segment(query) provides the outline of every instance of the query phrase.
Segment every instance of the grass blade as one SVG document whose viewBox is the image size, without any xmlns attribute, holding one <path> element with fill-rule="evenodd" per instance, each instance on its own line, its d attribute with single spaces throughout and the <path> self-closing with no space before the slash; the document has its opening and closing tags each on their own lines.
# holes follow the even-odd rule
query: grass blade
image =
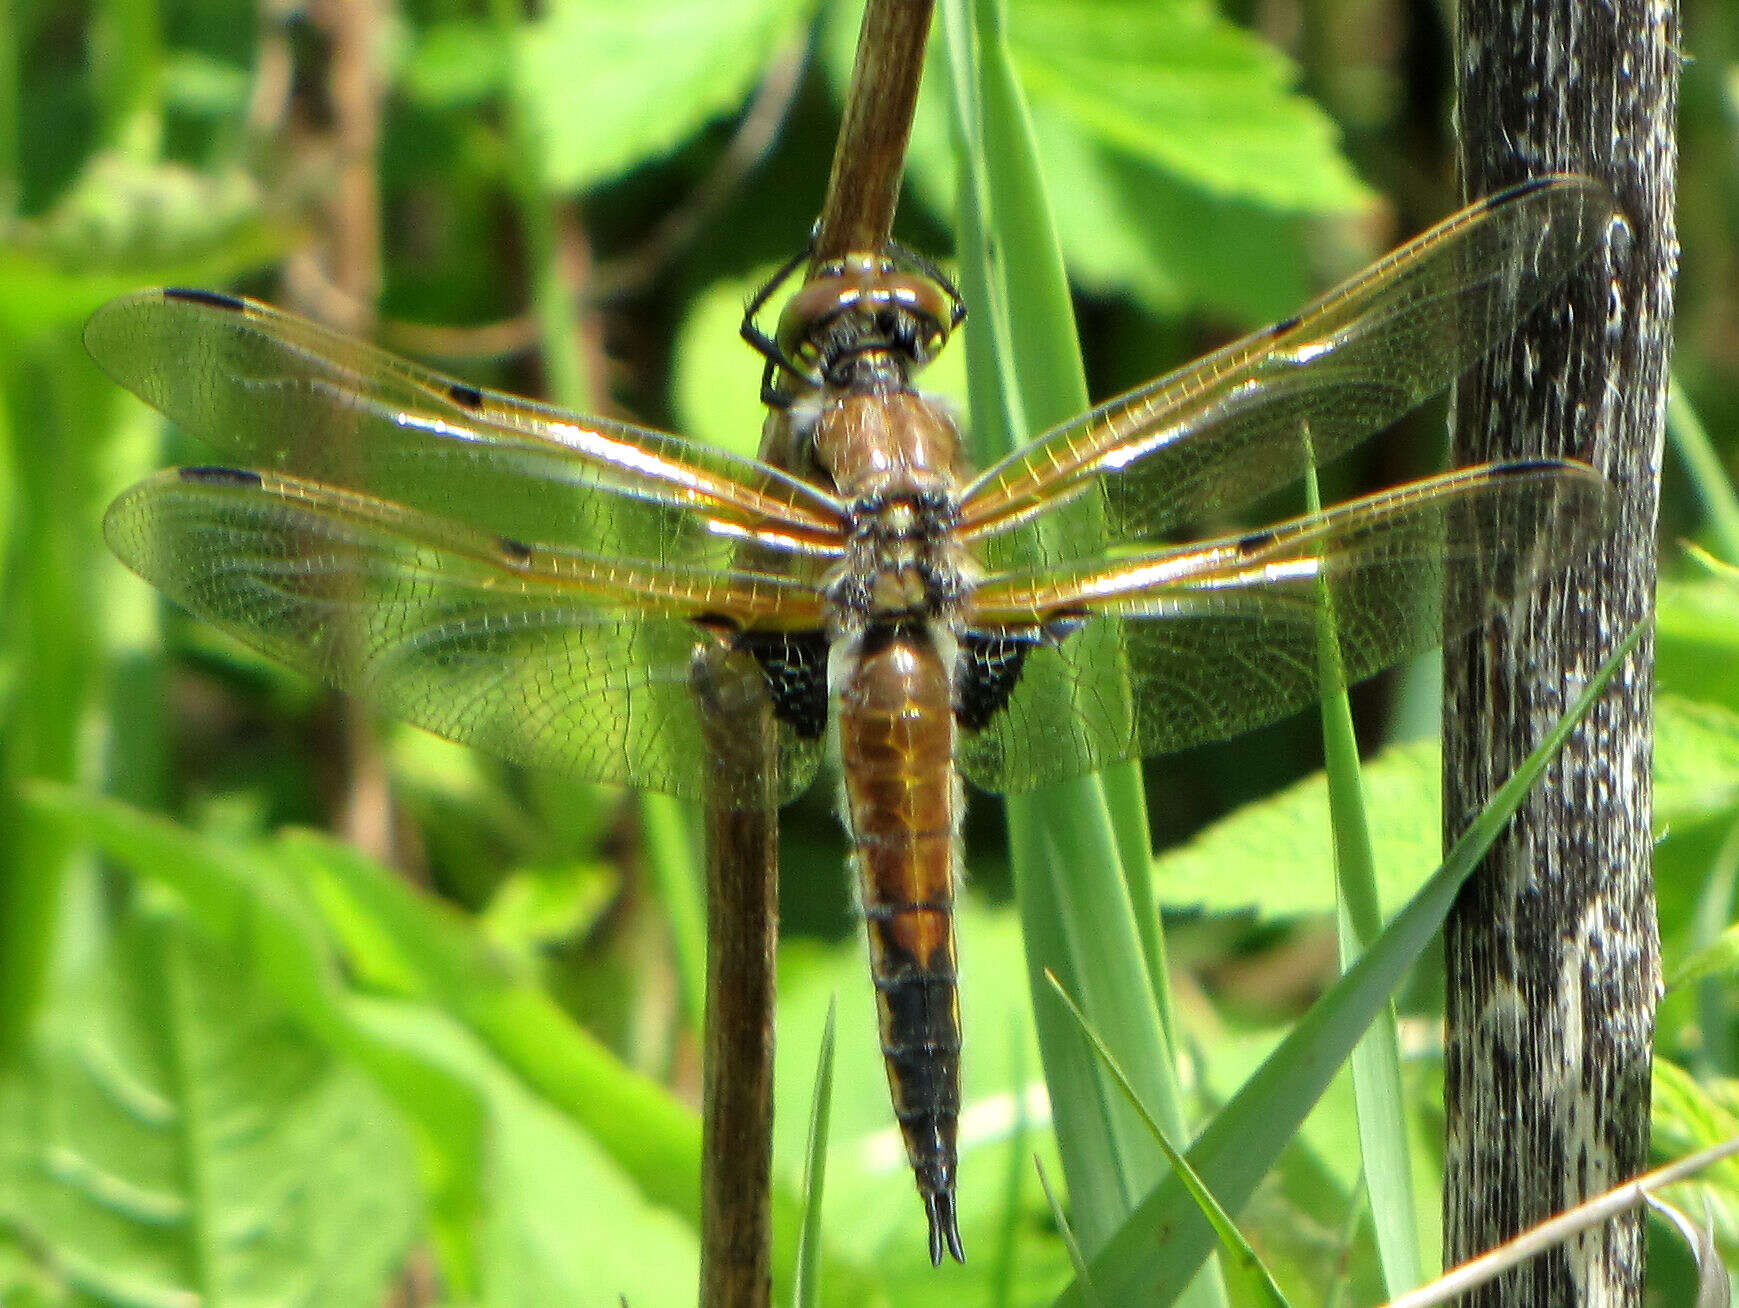
<svg viewBox="0 0 1739 1308">
<path fill-rule="evenodd" d="M 793 1283 L 793 1303 L 796 1308 L 810 1308 L 819 1303 L 818 1254 L 821 1244 L 822 1205 L 834 1068 L 835 1042 L 835 1004 L 830 1000 L 822 1032 L 810 1118 L 804 1183 L 801 1199 L 802 1215 Z"/>
<path fill-rule="evenodd" d="M 1424 1280 L 1400 1062 L 1400 1042 L 1392 999 L 1384 1004 L 1352 1054 L 1354 1093 L 1363 1170 L 1385 1291 L 1390 1298 Z M 1331 596 L 1324 581 L 1318 619 L 1320 694 L 1328 804 L 1334 839 L 1334 862 L 1337 890 L 1337 932 L 1343 973 L 1382 932 L 1378 887 L 1357 744 L 1343 670 Z M 1314 468 L 1308 465 L 1305 480 L 1310 512 L 1321 511 L 1320 495 Z"/>
<path fill-rule="evenodd" d="M 1009 448 L 1086 407 L 1086 391 L 1066 279 L 1026 114 L 1002 37 L 1002 10 L 997 0 L 943 0 L 951 99 L 962 175 L 961 279 L 975 318 L 966 338 L 973 424 L 980 457 Z M 1182 1135 L 1184 1119 L 1166 1020 L 1161 946 L 1149 879 L 1149 844 L 1138 769 L 1131 765 L 1008 802 L 1010 847 L 1027 946 L 1030 986 L 1037 999 L 1046 969 L 1057 972 L 1141 1084 L 1155 1087 L 1156 1110 L 1169 1133 Z M 1052 1005 L 1035 1002 L 1042 1055 L 1077 1230 L 1086 1249 L 1097 1251 L 1163 1169 L 1162 1157 L 1097 1060 Z"/>
<path fill-rule="evenodd" d="M 1440 928 L 1461 887 L 1545 767 L 1641 638 L 1645 627 L 1639 624 L 1612 653 L 1553 729 L 1481 811 L 1438 869 L 1363 955 L 1317 1003 L 1204 1131 L 1187 1155 L 1203 1180 L 1228 1207 L 1237 1208 L 1248 1198 L 1387 999 Z M 1173 1173 L 1149 1196 L 1091 1265 L 1098 1292 L 1118 1302 L 1162 1302 L 1179 1293 L 1214 1247 L 1212 1232 Z M 1072 1286 L 1056 1301 L 1067 1306 L 1087 1303 L 1078 1286 Z"/>
<path fill-rule="evenodd" d="M 1129 1103 L 1139 1114 L 1203 1216 L 1207 1218 L 1223 1251 L 1230 1256 L 1225 1266 L 1247 1285 L 1255 1300 L 1271 1305 L 1285 1306 L 1287 1300 L 1233 1220 L 1160 1127 L 1105 1042 L 1054 975 L 1048 975 L 1051 985 L 1120 1087 Z"/>
</svg>

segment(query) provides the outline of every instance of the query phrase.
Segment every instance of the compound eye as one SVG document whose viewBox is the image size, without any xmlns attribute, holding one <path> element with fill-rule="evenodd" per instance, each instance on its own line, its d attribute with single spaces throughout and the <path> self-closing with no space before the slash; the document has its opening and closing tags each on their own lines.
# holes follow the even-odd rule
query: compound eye
<svg viewBox="0 0 1739 1308">
<path fill-rule="evenodd" d="M 863 293 L 856 281 L 840 273 L 831 273 L 807 283 L 794 294 L 781 313 L 776 341 L 788 359 L 809 367 L 818 363 L 820 352 L 818 339 L 828 324 L 842 312 L 854 306 Z"/>
</svg>

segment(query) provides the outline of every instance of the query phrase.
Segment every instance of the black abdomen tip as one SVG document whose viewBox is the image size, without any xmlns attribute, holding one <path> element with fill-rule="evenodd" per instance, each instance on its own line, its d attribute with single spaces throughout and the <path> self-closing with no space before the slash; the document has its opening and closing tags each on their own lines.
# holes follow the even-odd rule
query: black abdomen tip
<svg viewBox="0 0 1739 1308">
<path fill-rule="evenodd" d="M 929 1224 L 929 1248 L 933 1266 L 941 1266 L 944 1250 L 962 1265 L 966 1261 L 958 1227 L 956 1197 L 951 1187 L 946 1190 L 927 1190 L 923 1196 Z"/>
</svg>

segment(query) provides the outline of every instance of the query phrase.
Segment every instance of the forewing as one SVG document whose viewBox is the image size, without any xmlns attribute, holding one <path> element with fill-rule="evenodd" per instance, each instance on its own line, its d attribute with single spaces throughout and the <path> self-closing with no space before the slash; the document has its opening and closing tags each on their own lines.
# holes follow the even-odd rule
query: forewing
<svg viewBox="0 0 1739 1308">
<path fill-rule="evenodd" d="M 170 469 L 132 488 L 112 504 L 104 525 L 109 543 L 127 565 L 182 604 L 251 646 L 422 727 L 509 760 L 695 799 L 707 799 L 707 742 L 692 683 L 703 672 L 726 719 L 767 707 L 765 680 L 752 657 L 735 651 L 712 615 L 799 626 L 820 621 L 815 592 L 780 578 L 696 569 L 633 569 L 611 560 L 498 538 L 410 508 L 294 478 L 221 469 Z M 778 791 L 786 799 L 809 784 L 820 750 L 781 727 Z M 711 798 L 753 803 L 755 778 L 736 772 L 737 789 Z"/>
<path fill-rule="evenodd" d="M 1054 575 L 1020 574 L 991 578 L 976 595 L 982 630 L 1051 630 L 1053 637 L 1033 647 L 1005 708 L 961 743 L 962 770 L 983 789 L 1019 792 L 1121 761 L 1235 736 L 1312 703 L 1319 691 L 1319 614 L 1331 606 L 1344 677 L 1353 683 L 1467 629 L 1517 595 L 1537 572 L 1578 554 L 1606 523 L 1608 495 L 1604 479 L 1581 463 L 1544 461 L 1470 468 L 1415 483 L 1263 531 Z"/>
<path fill-rule="evenodd" d="M 1506 334 L 1601 241 L 1616 213 L 1607 189 L 1589 178 L 1562 176 L 1529 183 L 1472 205 L 1341 285 L 1298 314 L 1050 431 L 982 474 L 963 495 L 961 529 L 989 566 L 1004 568 L 1076 561 L 1242 505 L 1347 450 L 1447 385 Z"/>
<path fill-rule="evenodd" d="M 649 429 L 571 414 L 510 395 L 480 390 L 268 306 L 204 292 L 157 291 L 114 300 L 94 313 L 84 333 L 88 351 L 112 377 L 222 453 L 223 461 L 302 477 L 448 516 L 483 529 L 558 546 L 726 567 L 745 538 L 786 553 L 832 553 L 838 506 L 822 491 L 762 464 Z"/>
</svg>

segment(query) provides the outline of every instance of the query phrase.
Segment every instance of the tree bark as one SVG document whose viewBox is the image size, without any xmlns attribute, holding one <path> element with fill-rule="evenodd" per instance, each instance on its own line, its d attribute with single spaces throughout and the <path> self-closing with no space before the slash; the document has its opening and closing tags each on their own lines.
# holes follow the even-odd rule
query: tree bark
<svg viewBox="0 0 1739 1308">
<path fill-rule="evenodd" d="M 1457 66 L 1464 185 L 1470 197 L 1549 171 L 1587 172 L 1609 183 L 1630 226 L 1459 388 L 1454 439 L 1457 462 L 1565 453 L 1591 461 L 1616 490 L 1616 529 L 1583 560 L 1543 582 L 1502 620 L 1445 650 L 1445 838 L 1456 837 L 1616 642 L 1653 612 L 1656 518 L 1676 241 L 1673 223 L 1678 16 L 1672 0 L 1463 0 Z M 1660 979 L 1651 864 L 1652 640 L 1645 639 L 1466 887 L 1448 928 L 1446 1262 L 1458 1262 L 1643 1169 L 1647 1155 L 1651 1040 Z M 1641 1216 L 1634 1211 L 1476 1291 L 1464 1302 L 1480 1306 L 1640 1303 L 1644 1264 Z"/>
</svg>

